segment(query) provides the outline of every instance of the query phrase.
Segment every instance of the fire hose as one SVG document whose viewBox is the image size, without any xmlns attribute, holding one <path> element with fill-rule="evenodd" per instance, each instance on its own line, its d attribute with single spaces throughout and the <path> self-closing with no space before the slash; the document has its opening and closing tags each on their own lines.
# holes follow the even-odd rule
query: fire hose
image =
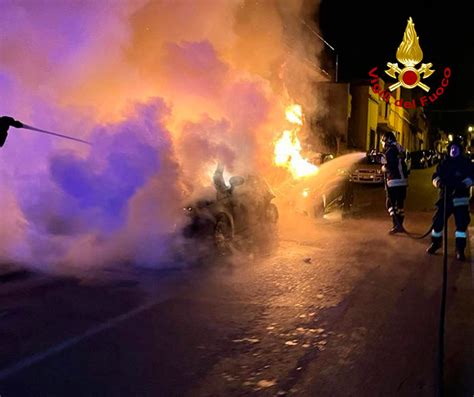
<svg viewBox="0 0 474 397">
<path fill-rule="evenodd" d="M 438 396 L 441 397 L 444 395 L 444 355 L 445 351 L 444 347 L 445 328 L 446 306 L 447 284 L 447 270 L 448 248 L 448 227 L 447 204 L 447 189 L 445 186 L 443 189 L 443 260 L 442 283 L 439 324 L 438 337 L 438 359 L 437 363 L 438 381 Z M 398 218 L 394 217 L 397 224 L 403 232 L 413 239 L 424 239 L 430 232 L 435 224 L 432 224 L 426 233 L 418 236 L 405 230 L 403 226 L 399 222 Z"/>
<path fill-rule="evenodd" d="M 443 268 L 442 285 L 440 311 L 438 349 L 438 395 L 441 397 L 444 395 L 444 346 L 445 324 L 446 301 L 447 287 L 447 274 L 448 240 L 448 227 L 447 204 L 447 189 L 445 186 L 443 196 L 444 200 L 443 211 L 443 233 L 444 231 L 443 240 Z"/>
<path fill-rule="evenodd" d="M 71 140 L 78 142 L 83 143 L 90 145 L 92 145 L 91 142 L 90 142 L 77 138 L 66 135 L 53 132 L 36 128 L 22 123 L 22 127 L 19 128 L 21 128 L 38 132 L 55 136 Z"/>
<path fill-rule="evenodd" d="M 429 235 L 430 234 L 433 227 L 433 224 L 431 224 L 429 228 L 424 234 L 420 235 L 415 234 L 408 231 L 399 223 L 398 219 L 396 219 L 397 225 L 402 229 L 404 234 L 405 234 L 409 237 L 415 239 L 423 239 Z"/>
<path fill-rule="evenodd" d="M 396 216 L 393 217 L 396 223 L 398 228 L 405 234 L 409 237 L 415 239 L 423 239 L 429 235 L 434 225 L 434 223 L 431 224 L 429 228 L 425 233 L 420 235 L 412 233 L 406 230 L 402 224 L 400 222 L 398 217 Z M 384 178 L 385 188 L 388 193 L 388 187 L 386 178 Z M 393 205 L 387 193 L 387 197 L 390 204 L 390 207 L 393 207 Z"/>
</svg>

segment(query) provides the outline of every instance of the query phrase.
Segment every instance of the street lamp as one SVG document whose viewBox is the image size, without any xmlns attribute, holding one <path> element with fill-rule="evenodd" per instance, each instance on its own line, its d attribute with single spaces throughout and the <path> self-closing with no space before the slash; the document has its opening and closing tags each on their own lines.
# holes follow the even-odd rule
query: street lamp
<svg viewBox="0 0 474 397">
<path fill-rule="evenodd" d="M 474 127 L 473 126 L 469 126 L 468 128 L 468 132 L 470 132 L 470 133 L 474 131 Z"/>
</svg>

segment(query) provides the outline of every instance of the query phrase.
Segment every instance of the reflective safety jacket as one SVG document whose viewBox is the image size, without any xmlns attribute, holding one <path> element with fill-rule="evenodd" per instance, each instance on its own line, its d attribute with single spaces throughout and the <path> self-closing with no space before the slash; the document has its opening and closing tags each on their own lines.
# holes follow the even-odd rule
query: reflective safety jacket
<svg viewBox="0 0 474 397">
<path fill-rule="evenodd" d="M 402 147 L 394 142 L 388 146 L 385 152 L 385 158 L 386 164 L 382 167 L 382 171 L 384 171 L 386 176 L 386 181 L 387 187 L 406 186 L 408 185 L 408 173 L 407 166 L 405 160 L 405 154 Z"/>
<path fill-rule="evenodd" d="M 469 205 L 470 192 L 470 188 L 473 183 L 474 178 L 473 173 L 473 167 L 469 158 L 463 155 L 460 155 L 455 158 L 448 156 L 439 163 L 432 177 L 433 185 L 441 188 L 440 193 L 440 198 L 443 199 L 443 188 L 447 188 L 447 197 L 452 198 L 454 206 Z"/>
</svg>

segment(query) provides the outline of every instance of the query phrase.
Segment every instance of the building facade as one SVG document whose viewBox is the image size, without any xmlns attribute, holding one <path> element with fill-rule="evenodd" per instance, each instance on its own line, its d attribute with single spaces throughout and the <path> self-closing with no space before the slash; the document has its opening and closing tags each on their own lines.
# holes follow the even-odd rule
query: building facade
<svg viewBox="0 0 474 397">
<path fill-rule="evenodd" d="M 379 92 L 374 92 L 369 80 L 351 84 L 350 93 L 352 98 L 351 115 L 349 119 L 348 147 L 362 151 L 381 150 L 381 138 L 384 132 L 392 131 L 400 144 L 410 151 L 425 149 L 429 148 L 428 135 L 428 123 L 422 108 L 407 108 L 397 105 L 411 101 L 410 92 L 403 90 L 403 98 L 401 88 L 392 91 L 389 100 L 384 100 Z M 380 78 L 379 85 L 381 92 L 385 90 L 385 82 Z"/>
</svg>

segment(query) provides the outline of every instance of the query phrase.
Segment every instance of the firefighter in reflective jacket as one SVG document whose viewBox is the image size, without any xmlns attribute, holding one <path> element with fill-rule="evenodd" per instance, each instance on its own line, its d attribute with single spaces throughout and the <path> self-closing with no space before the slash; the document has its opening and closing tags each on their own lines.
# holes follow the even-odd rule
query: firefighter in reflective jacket
<svg viewBox="0 0 474 397">
<path fill-rule="evenodd" d="M 385 174 L 386 200 L 386 206 L 390 216 L 392 216 L 393 226 L 389 233 L 392 234 L 404 232 L 403 224 L 404 220 L 404 204 L 408 182 L 408 172 L 405 160 L 405 151 L 402 146 L 397 143 L 395 136 L 392 132 L 388 132 L 383 135 L 382 140 L 384 147 L 385 156 L 382 170 Z"/>
<path fill-rule="evenodd" d="M 433 185 L 440 189 L 440 197 L 436 204 L 437 208 L 433 219 L 432 242 L 426 253 L 433 254 L 442 246 L 442 233 L 444 225 L 444 190 L 446 190 L 446 205 L 447 217 L 454 213 L 456 228 L 455 236 L 456 246 L 456 259 L 461 261 L 465 260 L 464 250 L 466 246 L 466 242 L 467 236 L 466 231 L 470 222 L 469 207 L 470 188 L 473 183 L 473 171 L 470 159 L 463 155 L 463 148 L 461 140 L 455 139 L 448 146 L 448 155 L 438 166 L 432 177 Z"/>
</svg>

